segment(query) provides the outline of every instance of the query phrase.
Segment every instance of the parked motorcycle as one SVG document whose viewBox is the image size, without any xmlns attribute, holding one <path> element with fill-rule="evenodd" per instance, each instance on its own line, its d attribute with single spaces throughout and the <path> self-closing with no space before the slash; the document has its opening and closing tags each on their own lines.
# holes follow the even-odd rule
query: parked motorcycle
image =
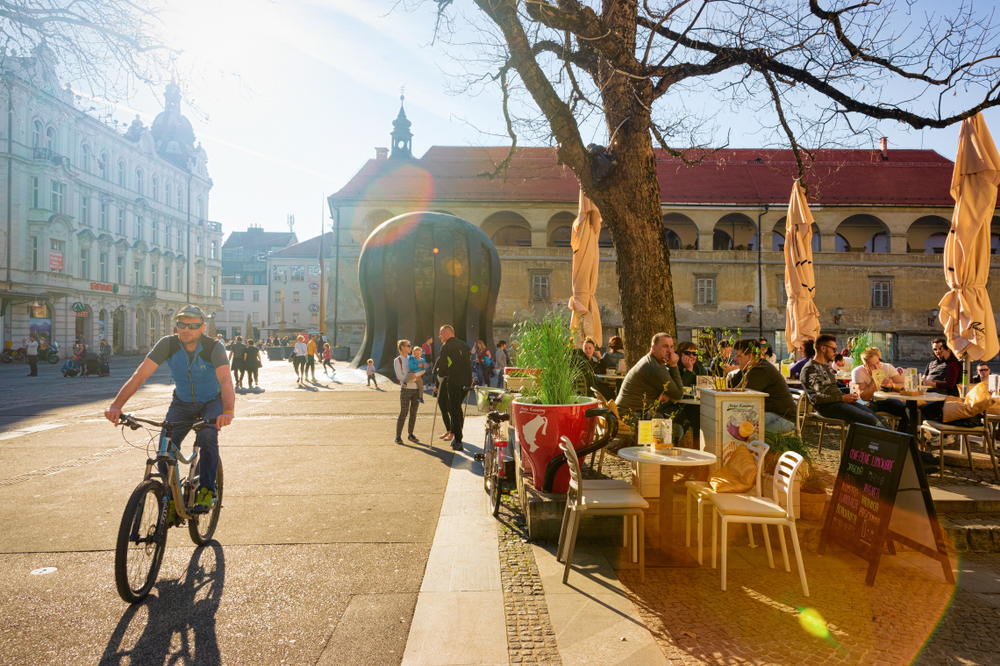
<svg viewBox="0 0 1000 666">
<path fill-rule="evenodd" d="M 54 342 L 43 349 L 39 349 L 38 354 L 38 360 L 41 362 L 47 362 L 50 364 L 57 364 L 59 360 L 58 352 L 59 352 L 58 344 Z"/>
<path fill-rule="evenodd" d="M 15 361 L 22 362 L 26 362 L 26 349 L 24 348 L 17 349 L 5 348 L 0 356 L 0 360 L 4 363 L 10 363 Z"/>
</svg>

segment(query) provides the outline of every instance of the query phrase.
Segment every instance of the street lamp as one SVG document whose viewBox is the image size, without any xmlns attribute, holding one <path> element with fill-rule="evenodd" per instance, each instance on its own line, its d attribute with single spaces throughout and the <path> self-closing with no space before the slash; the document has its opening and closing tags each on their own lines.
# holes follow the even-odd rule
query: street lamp
<svg viewBox="0 0 1000 666">
<path fill-rule="evenodd" d="M 837 326 L 841 323 L 841 319 L 843 314 L 843 308 L 839 307 L 835 311 L 836 313 L 834 318 L 834 322 Z"/>
<path fill-rule="evenodd" d="M 750 323 L 752 312 L 753 314 L 754 306 L 752 305 L 747 305 L 746 310 L 746 321 Z"/>
<path fill-rule="evenodd" d="M 928 326 L 932 326 L 937 319 L 939 314 L 939 309 L 935 308 L 930 311 L 930 316 L 928 319 Z"/>
</svg>

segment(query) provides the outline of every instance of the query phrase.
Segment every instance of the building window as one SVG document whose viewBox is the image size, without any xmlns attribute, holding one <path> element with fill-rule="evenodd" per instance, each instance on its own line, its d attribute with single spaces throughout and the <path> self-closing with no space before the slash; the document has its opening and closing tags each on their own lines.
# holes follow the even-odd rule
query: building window
<svg viewBox="0 0 1000 666">
<path fill-rule="evenodd" d="M 89 173 L 91 169 L 91 150 L 89 145 L 83 144 L 81 152 L 81 161 L 82 169 L 85 173 Z"/>
<path fill-rule="evenodd" d="M 125 277 L 124 258 L 119 256 L 116 260 L 117 268 L 117 280 L 118 284 L 125 284 Z"/>
<path fill-rule="evenodd" d="M 203 240 L 201 236 L 196 237 L 196 256 L 203 256 Z"/>
<path fill-rule="evenodd" d="M 80 203 L 80 217 L 82 225 L 90 226 L 89 214 L 90 202 L 90 198 L 85 196 L 81 196 Z"/>
<path fill-rule="evenodd" d="M 99 255 L 99 268 L 100 274 L 99 278 L 102 283 L 108 283 L 108 254 L 102 251 Z"/>
<path fill-rule="evenodd" d="M 109 204 L 105 202 L 100 202 L 100 217 L 99 221 L 100 229 L 107 231 L 109 228 Z"/>
<path fill-rule="evenodd" d="M 33 147 L 42 147 L 42 142 L 43 126 L 40 120 L 36 120 L 33 124 L 33 128 L 32 143 Z"/>
<path fill-rule="evenodd" d="M 228 300 L 228 291 L 224 288 L 221 292 L 221 299 L 224 301 Z"/>
<path fill-rule="evenodd" d="M 701 306 L 716 306 L 716 280 L 715 276 L 704 276 L 700 277 L 696 276 L 696 297 L 695 304 Z"/>
<path fill-rule="evenodd" d="M 183 286 L 182 275 L 183 277 L 182 269 L 178 268 L 176 271 L 176 289 L 179 293 L 183 291 Z"/>
<path fill-rule="evenodd" d="M 211 276 L 211 292 L 210 297 L 214 298 L 218 297 L 219 285 L 219 280 L 218 276 Z"/>
<path fill-rule="evenodd" d="M 305 280 L 305 266 L 298 265 L 300 266 L 291 266 L 291 281 L 300 281 L 300 282 Z"/>
<path fill-rule="evenodd" d="M 46 148 L 50 151 L 54 152 L 57 150 L 56 131 L 53 126 L 46 129 Z"/>
<path fill-rule="evenodd" d="M 158 200 L 159 187 L 159 183 L 158 178 L 154 176 L 151 182 L 151 195 L 153 202 Z"/>
<path fill-rule="evenodd" d="M 258 312 L 255 312 L 251 313 L 251 321 L 255 326 L 259 325 L 260 321 L 260 317 Z"/>
<path fill-rule="evenodd" d="M 118 165 L 118 184 L 123 187 L 126 187 L 127 181 L 127 173 L 126 166 L 124 161 L 120 161 Z"/>
<path fill-rule="evenodd" d="M 65 254 L 66 242 L 58 239 L 52 238 L 50 242 L 49 272 L 64 273 L 65 265 Z"/>
<path fill-rule="evenodd" d="M 53 180 L 51 184 L 51 211 L 57 213 L 64 213 L 63 205 L 66 193 L 66 184 Z"/>
<path fill-rule="evenodd" d="M 280 289 L 275 291 L 274 292 L 274 301 L 277 302 L 281 302 L 282 298 L 282 291 L 284 291 Z"/>
<path fill-rule="evenodd" d="M 311 317 L 311 323 L 315 325 L 316 324 L 318 324 L 318 314 L 312 314 Z"/>
<path fill-rule="evenodd" d="M 533 302 L 548 302 L 550 299 L 550 275 L 547 271 L 546 273 L 535 273 L 531 274 L 531 295 L 530 300 Z"/>
<path fill-rule="evenodd" d="M 30 236 L 31 258 L 31 264 L 33 272 L 38 270 L 38 236 Z"/>
<path fill-rule="evenodd" d="M 143 239 L 143 217 L 136 215 L 134 218 L 134 237 L 137 241 Z"/>
<path fill-rule="evenodd" d="M 117 233 L 121 235 L 125 235 L 125 212 L 124 208 L 119 207 L 117 213 Z"/>
<path fill-rule="evenodd" d="M 294 303 L 300 302 L 300 292 L 298 291 L 293 291 L 293 295 L 292 302 L 296 302 Z"/>
<path fill-rule="evenodd" d="M 156 288 L 158 287 L 158 283 L 159 269 L 158 264 L 151 264 L 151 287 Z"/>
<path fill-rule="evenodd" d="M 90 254 L 89 249 L 80 249 L 80 277 L 85 280 L 90 280 Z"/>
<path fill-rule="evenodd" d="M 164 269 L 164 290 L 169 292 L 171 289 L 171 277 L 170 268 L 167 264 Z"/>
<path fill-rule="evenodd" d="M 257 302 L 259 302 L 260 298 L 260 294 L 259 290 L 253 290 L 252 293 L 252 301 Z"/>
<path fill-rule="evenodd" d="M 244 290 L 240 290 L 232 289 L 229 294 L 230 300 L 237 301 L 244 301 Z"/>
<path fill-rule="evenodd" d="M 776 283 L 777 305 L 778 308 L 783 308 L 787 307 L 787 295 L 785 285 L 784 275 L 780 274 L 776 276 Z"/>
<path fill-rule="evenodd" d="M 143 195 L 143 184 L 144 174 L 141 169 L 137 169 L 135 173 L 136 183 L 136 190 L 139 195 Z"/>
<path fill-rule="evenodd" d="M 218 241 L 212 239 L 211 244 L 211 259 L 218 259 Z"/>
<path fill-rule="evenodd" d="M 31 177 L 32 197 L 32 208 L 38 209 L 40 202 L 40 194 L 39 177 Z"/>
<path fill-rule="evenodd" d="M 143 284 L 142 279 L 142 261 L 134 261 L 134 285 L 139 286 Z"/>
<path fill-rule="evenodd" d="M 172 245 L 171 236 L 171 227 L 168 225 L 164 225 L 164 244 L 166 249 L 171 249 Z"/>
<path fill-rule="evenodd" d="M 288 268 L 287 266 L 273 265 L 273 271 L 272 280 L 275 281 L 283 282 L 287 281 Z"/>
<path fill-rule="evenodd" d="M 203 277 L 199 274 L 196 281 L 196 295 L 203 296 Z"/>
<path fill-rule="evenodd" d="M 874 309 L 887 309 L 892 308 L 892 278 L 871 278 L 871 307 Z"/>
<path fill-rule="evenodd" d="M 178 210 L 183 210 L 183 192 L 182 188 L 178 188 L 177 193 L 176 202 L 176 206 Z"/>
<path fill-rule="evenodd" d="M 170 205 L 172 198 L 172 185 L 169 183 L 165 183 L 165 196 L 164 201 L 168 207 Z"/>
<path fill-rule="evenodd" d="M 109 176 L 108 171 L 109 157 L 106 152 L 101 154 L 98 164 L 99 175 L 101 179 L 108 180 Z"/>
<path fill-rule="evenodd" d="M 151 222 L 152 243 L 155 245 L 159 245 L 159 231 L 158 224 L 155 220 Z"/>
</svg>

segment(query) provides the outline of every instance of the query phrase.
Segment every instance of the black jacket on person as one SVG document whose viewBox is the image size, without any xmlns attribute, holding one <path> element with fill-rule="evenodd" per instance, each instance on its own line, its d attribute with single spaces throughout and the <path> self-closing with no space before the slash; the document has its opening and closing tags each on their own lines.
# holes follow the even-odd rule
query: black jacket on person
<svg viewBox="0 0 1000 666">
<path fill-rule="evenodd" d="M 786 381 L 778 369 L 768 362 L 763 360 L 758 362 L 747 371 L 747 379 L 746 388 L 769 394 L 765 399 L 765 411 L 773 413 L 791 421 L 795 420 L 797 413 L 797 405 L 790 392 Z M 743 371 L 739 370 L 730 378 L 730 386 L 737 386 L 743 379 Z"/>
<path fill-rule="evenodd" d="M 442 346 L 434 367 L 434 376 L 441 378 L 447 378 L 451 388 L 457 389 L 470 386 L 472 382 L 472 355 L 470 346 L 465 342 L 453 336 Z"/>
</svg>

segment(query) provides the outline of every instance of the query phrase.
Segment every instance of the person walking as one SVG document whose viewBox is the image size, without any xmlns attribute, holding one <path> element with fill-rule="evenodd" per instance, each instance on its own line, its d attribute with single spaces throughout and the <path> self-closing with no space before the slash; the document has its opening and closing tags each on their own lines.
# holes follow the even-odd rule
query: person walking
<svg viewBox="0 0 1000 666">
<path fill-rule="evenodd" d="M 326 370 L 328 375 L 335 374 L 335 369 L 333 365 L 332 366 L 330 344 L 328 343 L 324 343 L 322 354 L 323 365 Z"/>
<path fill-rule="evenodd" d="M 506 350 L 507 344 L 505 340 L 500 340 L 497 345 L 494 362 L 497 381 L 496 388 L 504 388 L 504 372 L 508 364 L 508 360 Z"/>
<path fill-rule="evenodd" d="M 306 356 L 308 352 L 308 348 L 303 335 L 299 335 L 296 340 L 293 351 L 293 365 L 295 369 L 297 378 L 297 383 L 303 382 L 306 377 L 305 373 L 306 369 Z"/>
<path fill-rule="evenodd" d="M 374 364 L 373 359 L 367 359 L 367 386 L 371 386 L 374 382 L 376 390 L 378 388 L 377 384 L 376 371 Z"/>
<path fill-rule="evenodd" d="M 442 343 L 441 351 L 434 367 L 434 373 L 439 379 L 439 394 L 444 394 L 444 399 L 441 407 L 442 417 L 452 436 L 452 449 L 456 451 L 463 450 L 462 440 L 464 420 L 463 407 L 472 375 L 472 353 L 468 344 L 456 337 L 453 326 L 444 324 L 439 331 L 439 338 Z M 446 409 L 449 417 L 444 416 Z"/>
<path fill-rule="evenodd" d="M 260 358 L 260 352 L 253 339 L 249 341 L 245 353 L 243 364 L 243 370 L 246 374 L 247 388 L 259 388 L 258 377 L 258 373 L 259 369 L 262 365 Z"/>
<path fill-rule="evenodd" d="M 38 363 L 38 355 L 39 343 L 35 334 L 30 334 L 30 340 L 26 343 L 27 359 L 30 368 L 29 377 L 37 377 L 38 375 L 37 367 Z"/>
<path fill-rule="evenodd" d="M 229 357 L 231 368 L 235 378 L 235 388 L 243 388 L 244 371 L 244 362 L 247 346 L 243 341 L 242 335 L 238 335 L 229 347 Z"/>
<path fill-rule="evenodd" d="M 317 350 L 317 337 L 315 334 L 310 336 L 307 344 L 306 361 L 306 365 L 303 374 L 303 379 L 308 379 L 307 375 L 311 375 L 311 381 L 316 382 L 315 371 L 315 358 Z"/>
<path fill-rule="evenodd" d="M 410 370 L 409 356 L 413 347 L 408 339 L 398 340 L 397 347 L 399 354 L 393 361 L 394 372 L 401 386 L 400 395 L 400 412 L 397 420 L 395 444 L 403 444 L 401 436 L 404 423 L 409 415 L 408 432 L 409 442 L 420 443 L 414 433 L 414 428 L 421 394 L 420 385 L 424 371 L 420 370 L 414 372 Z"/>
</svg>

